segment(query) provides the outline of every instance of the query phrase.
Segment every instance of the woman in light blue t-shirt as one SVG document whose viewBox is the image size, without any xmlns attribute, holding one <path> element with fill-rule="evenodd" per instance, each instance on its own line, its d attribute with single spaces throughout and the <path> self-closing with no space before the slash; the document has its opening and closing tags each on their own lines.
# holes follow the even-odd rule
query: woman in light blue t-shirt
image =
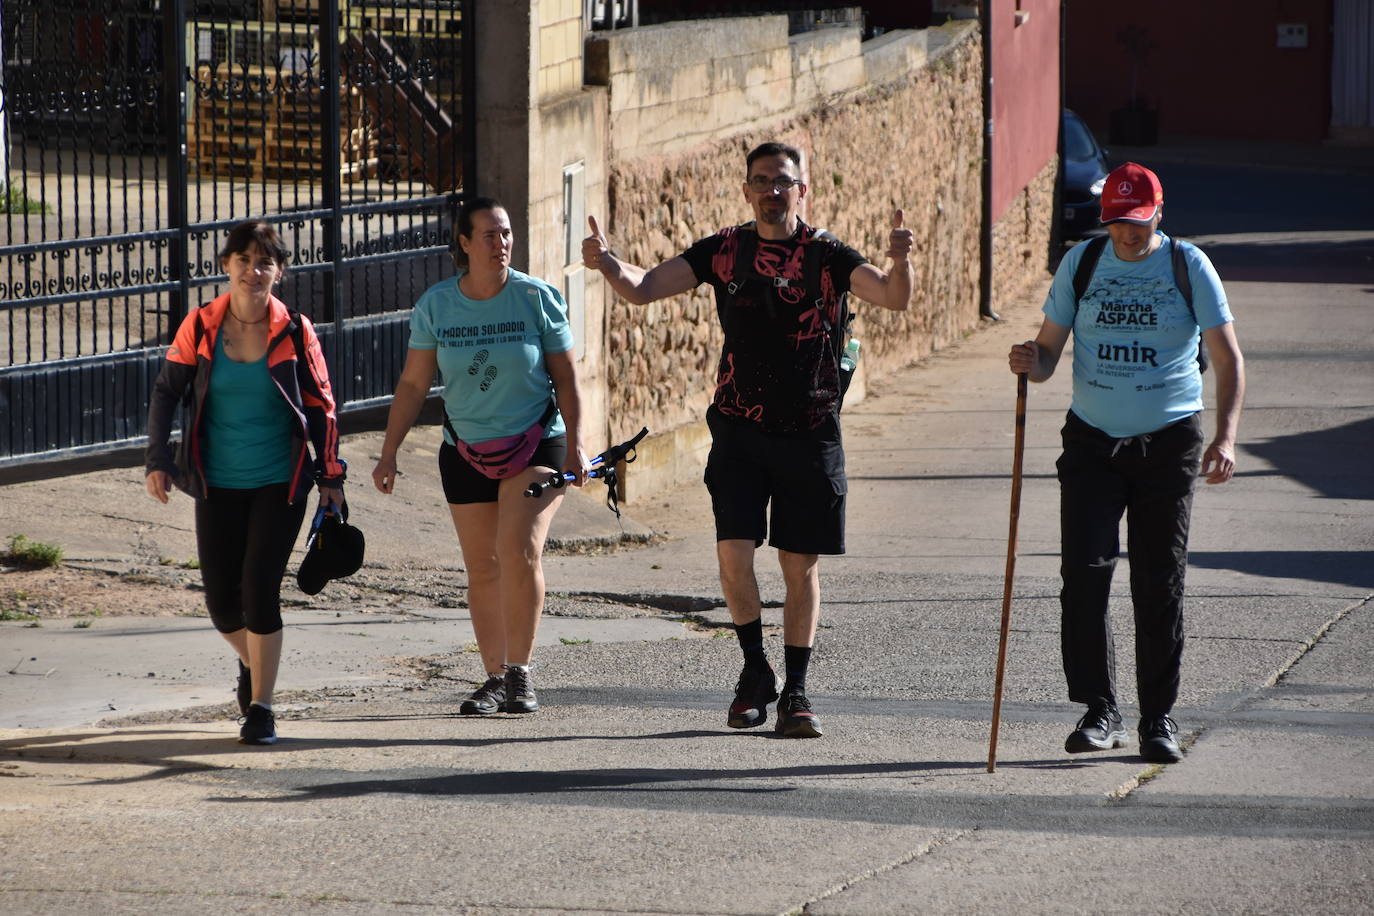
<svg viewBox="0 0 1374 916">
<path fill-rule="evenodd" d="M 473 198 L 459 210 L 453 252 L 460 273 L 424 292 L 413 310 L 407 358 L 390 409 L 384 443 L 372 477 L 380 492 L 391 494 L 398 476 L 397 452 L 419 414 L 437 371 L 443 386 L 445 440 L 438 456 L 442 483 L 468 572 L 468 605 L 487 680 L 459 706 L 462 714 L 529 713 L 539 708 L 528 670 L 545 594 L 541 559 L 548 528 L 563 496 L 561 490 L 548 488 L 536 499 L 523 495 L 530 484 L 561 470 L 572 475 L 578 487 L 586 480 L 587 464 L 580 437 L 580 399 L 566 305 L 557 288 L 510 267 L 512 240 L 509 215 L 493 198 Z M 481 453 L 516 456 L 495 468 Z M 527 450 L 517 447 L 522 436 Z"/>
</svg>

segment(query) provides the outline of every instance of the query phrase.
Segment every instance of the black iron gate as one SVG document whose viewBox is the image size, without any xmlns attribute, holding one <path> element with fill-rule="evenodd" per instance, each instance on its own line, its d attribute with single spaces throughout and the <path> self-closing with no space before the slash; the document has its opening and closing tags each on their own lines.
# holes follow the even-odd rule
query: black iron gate
<svg viewBox="0 0 1374 916">
<path fill-rule="evenodd" d="M 462 178 L 474 174 L 473 27 L 467 0 L 2 0 L 3 80 L 0 84 L 3 234 L 0 238 L 0 465 L 47 460 L 137 444 L 144 434 L 148 395 L 163 349 L 188 309 L 212 298 L 224 277 L 216 254 L 233 222 L 261 217 L 276 225 L 293 256 L 280 296 L 312 319 L 320 332 L 341 410 L 375 405 L 390 395 L 404 356 L 409 307 L 422 290 L 452 271 L 446 253 L 453 208 L 468 190 Z"/>
</svg>

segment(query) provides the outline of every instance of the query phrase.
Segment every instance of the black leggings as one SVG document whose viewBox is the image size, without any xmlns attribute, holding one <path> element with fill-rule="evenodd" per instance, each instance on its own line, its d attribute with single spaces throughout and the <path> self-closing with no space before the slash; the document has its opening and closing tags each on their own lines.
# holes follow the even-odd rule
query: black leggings
<svg viewBox="0 0 1374 916">
<path fill-rule="evenodd" d="M 306 511 L 306 500 L 288 504 L 288 483 L 279 483 L 251 489 L 209 488 L 207 497 L 196 502 L 195 516 L 199 562 L 208 612 L 217 631 L 229 633 L 246 628 L 253 634 L 269 635 L 283 629 L 280 608 L 280 585 Z"/>
</svg>

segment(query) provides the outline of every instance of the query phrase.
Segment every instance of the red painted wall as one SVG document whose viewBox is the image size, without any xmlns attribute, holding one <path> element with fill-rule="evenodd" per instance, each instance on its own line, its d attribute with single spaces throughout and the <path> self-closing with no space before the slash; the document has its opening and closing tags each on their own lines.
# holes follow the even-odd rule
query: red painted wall
<svg viewBox="0 0 1374 916">
<path fill-rule="evenodd" d="M 1000 218 L 1013 198 L 1026 187 L 1057 153 L 1059 114 L 1059 0 L 990 0 L 993 87 L 992 98 L 993 127 L 992 212 L 994 220 Z M 1029 14 L 1023 25 L 1016 25 L 1017 10 Z"/>
<path fill-rule="evenodd" d="M 1162 0 L 1151 3 L 1105 3 L 1094 0 L 1068 0 L 1065 57 L 1067 103 L 1103 138 L 1107 137 L 1110 112 L 1125 105 L 1131 93 L 1132 61 L 1117 37 L 1130 25 L 1144 29 L 1150 47 L 1138 71 L 1139 91 L 1159 113 L 1159 135 L 1204 136 L 1317 142 L 1326 136 L 1329 119 L 1332 2 L 1328 0 Z M 1279 23 L 1306 23 L 1308 47 L 1299 49 L 1277 47 Z"/>
</svg>

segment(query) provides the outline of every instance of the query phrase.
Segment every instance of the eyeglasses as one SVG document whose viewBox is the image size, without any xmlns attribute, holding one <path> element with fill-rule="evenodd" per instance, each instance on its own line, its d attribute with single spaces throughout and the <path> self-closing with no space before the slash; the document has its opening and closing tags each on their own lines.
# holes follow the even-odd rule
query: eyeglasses
<svg viewBox="0 0 1374 916">
<path fill-rule="evenodd" d="M 757 193 L 767 193 L 773 190 L 785 193 L 795 186 L 803 183 L 799 180 L 786 176 L 779 176 L 771 179 L 764 176 L 757 175 L 750 178 L 747 183 L 750 189 Z"/>
</svg>

